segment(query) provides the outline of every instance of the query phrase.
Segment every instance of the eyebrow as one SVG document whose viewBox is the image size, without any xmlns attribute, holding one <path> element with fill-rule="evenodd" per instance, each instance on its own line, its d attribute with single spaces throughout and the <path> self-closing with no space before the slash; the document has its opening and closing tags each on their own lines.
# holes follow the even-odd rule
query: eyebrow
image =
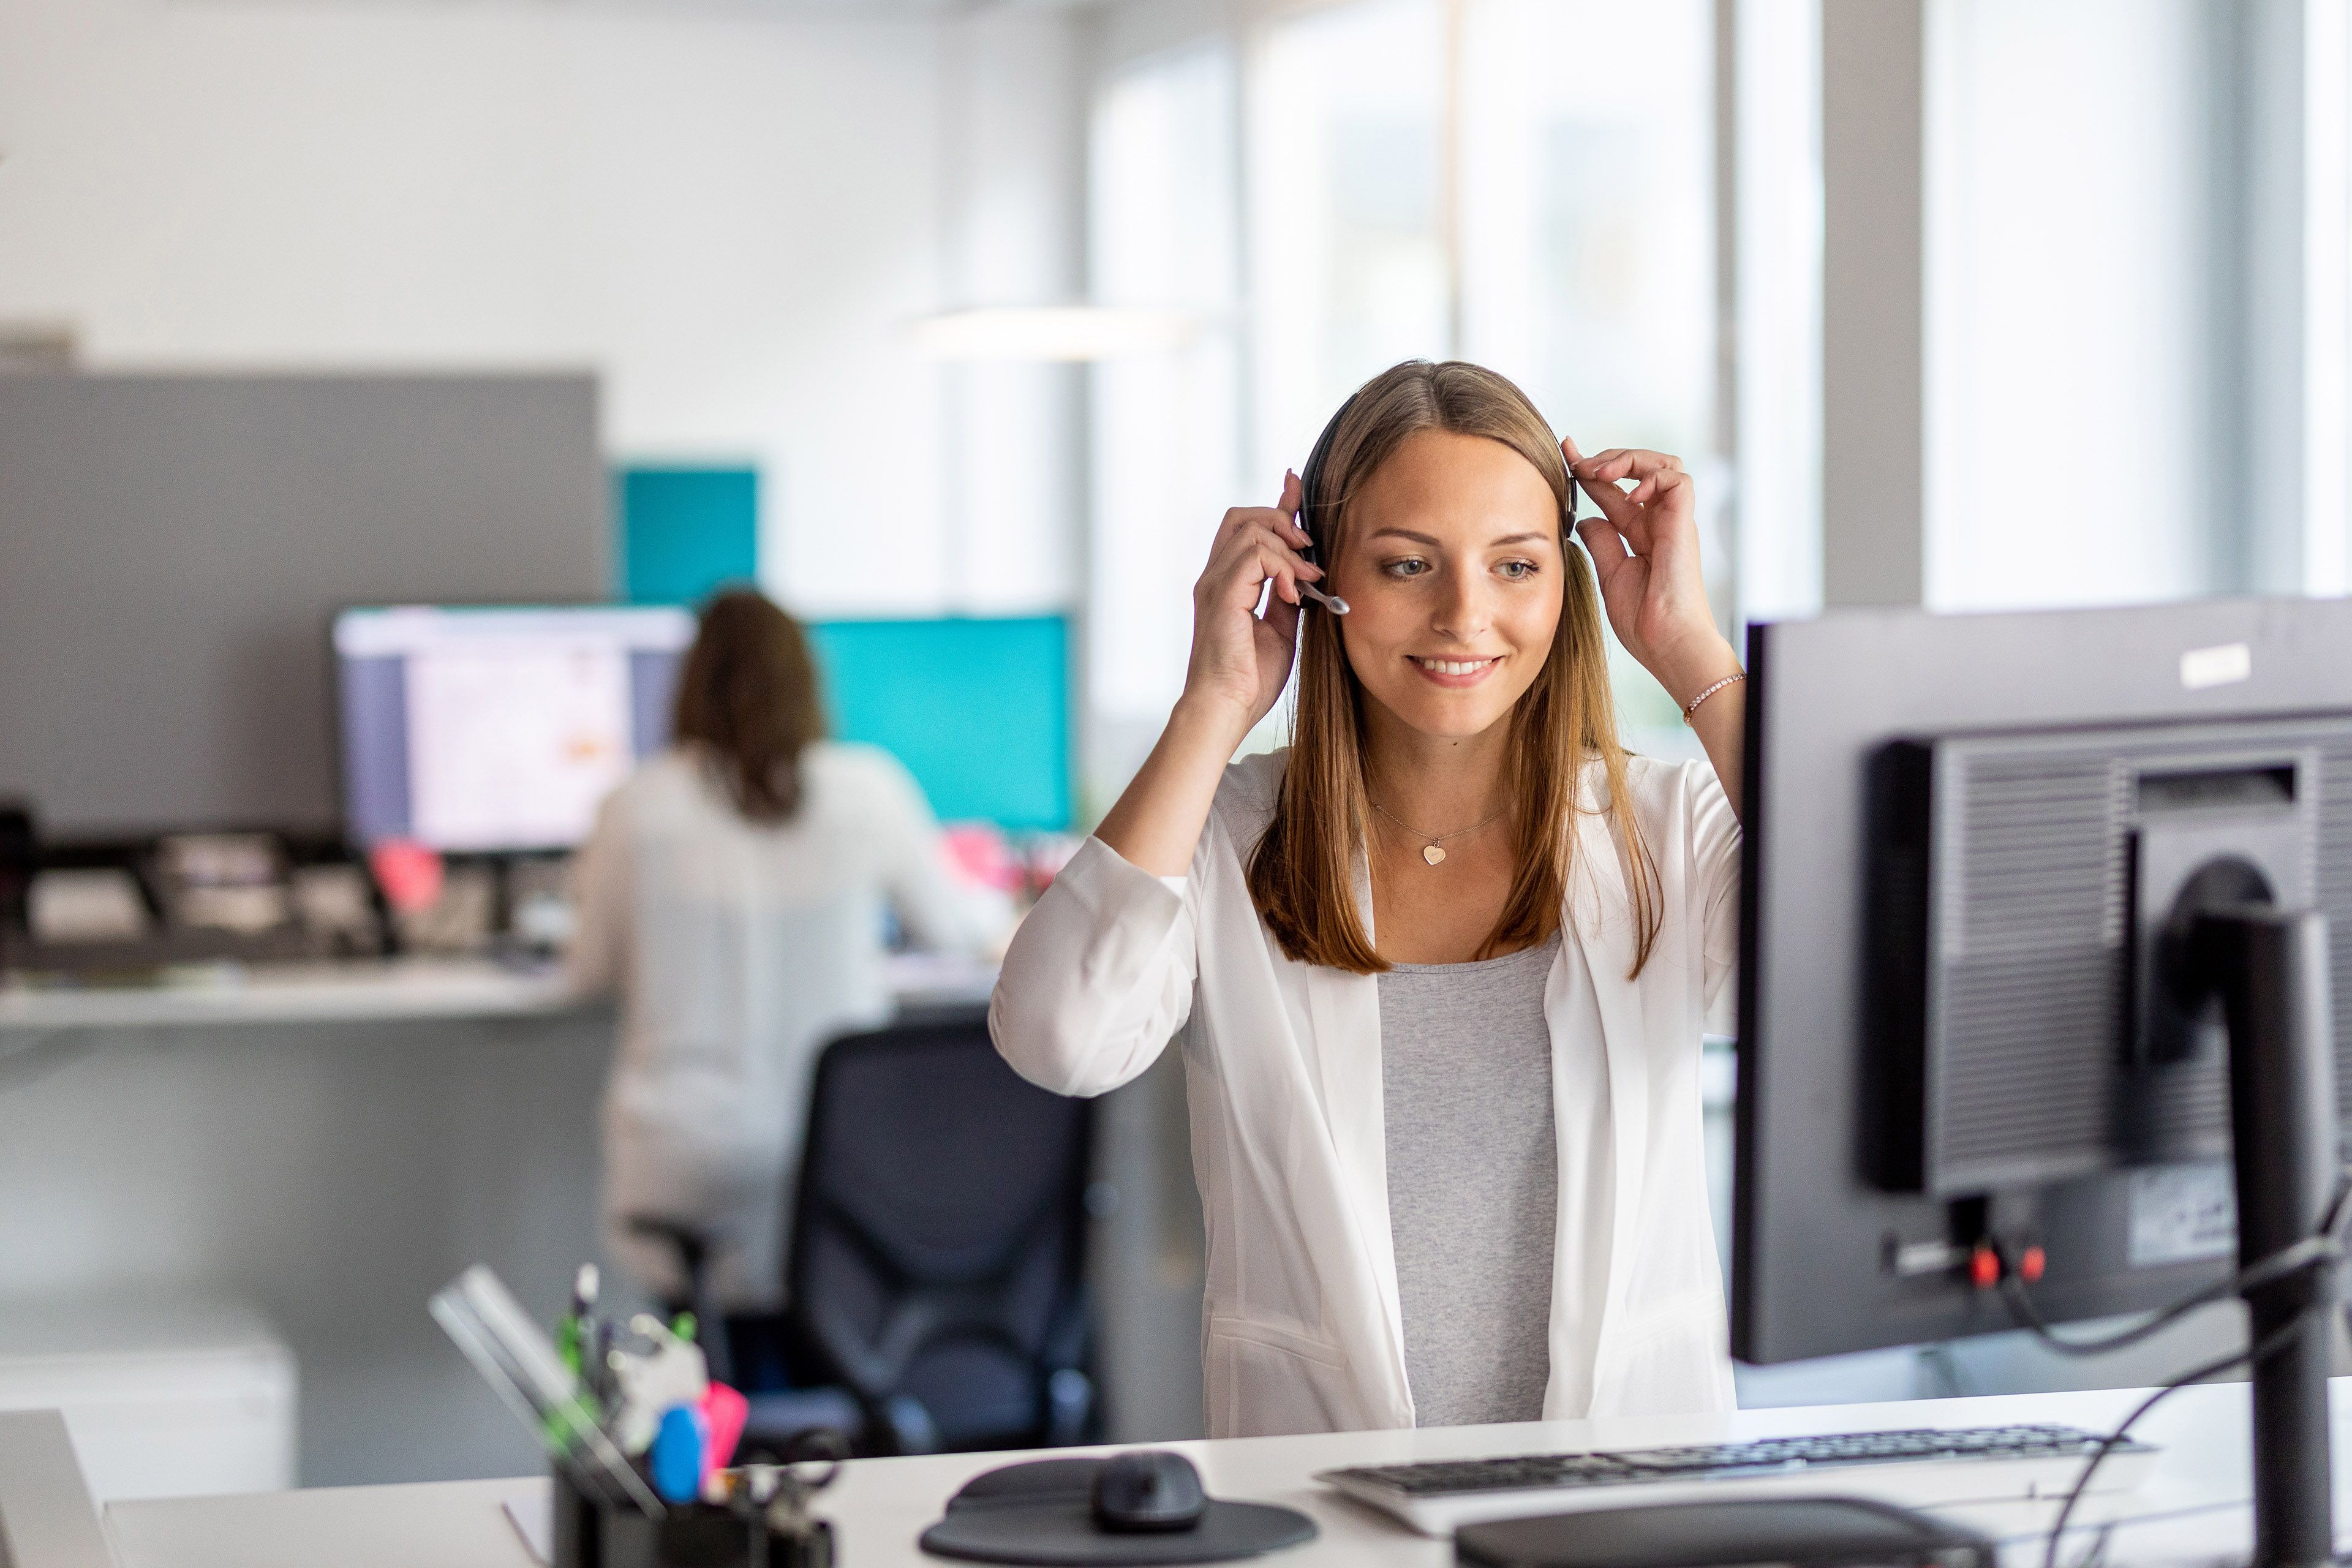
<svg viewBox="0 0 2352 1568">
<path fill-rule="evenodd" d="M 1424 544 L 1433 548 L 1441 547 L 1441 542 L 1433 536 L 1397 527 L 1386 527 L 1375 531 L 1370 538 L 1395 537 Z M 1529 531 L 1512 534 L 1487 542 L 1489 547 L 1543 541 L 1551 536 L 1539 532 Z"/>
</svg>

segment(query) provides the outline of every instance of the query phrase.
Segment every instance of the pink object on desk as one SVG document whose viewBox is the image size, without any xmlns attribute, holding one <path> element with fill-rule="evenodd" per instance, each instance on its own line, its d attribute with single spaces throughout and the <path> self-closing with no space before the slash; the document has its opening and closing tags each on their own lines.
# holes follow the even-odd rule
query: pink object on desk
<svg viewBox="0 0 2352 1568">
<path fill-rule="evenodd" d="M 705 1479 L 717 1470 L 729 1466 L 748 1419 L 748 1401 L 745 1395 L 728 1385 L 712 1381 L 709 1385 L 700 1405 L 709 1432 L 703 1471 Z"/>
<path fill-rule="evenodd" d="M 440 899 L 444 883 L 444 862 L 438 852 L 423 844 L 404 839 L 386 839 L 376 844 L 369 853 L 369 866 L 388 904 L 396 911 L 414 912 L 431 908 Z"/>
</svg>

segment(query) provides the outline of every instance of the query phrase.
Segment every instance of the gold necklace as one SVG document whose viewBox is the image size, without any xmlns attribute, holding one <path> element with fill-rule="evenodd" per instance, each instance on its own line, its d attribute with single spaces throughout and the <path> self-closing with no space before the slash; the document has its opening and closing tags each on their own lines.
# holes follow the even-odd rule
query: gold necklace
<svg viewBox="0 0 2352 1568">
<path fill-rule="evenodd" d="M 1499 810 L 1486 819 L 1471 826 L 1444 835 L 1431 835 L 1413 828 L 1379 805 L 1378 801 L 1370 801 L 1374 809 L 1413 837 L 1428 840 L 1421 851 L 1422 857 L 1428 865 L 1434 867 L 1444 862 L 1447 855 L 1442 845 L 1449 839 L 1466 836 L 1492 824 L 1507 812 L 1507 807 Z"/>
</svg>

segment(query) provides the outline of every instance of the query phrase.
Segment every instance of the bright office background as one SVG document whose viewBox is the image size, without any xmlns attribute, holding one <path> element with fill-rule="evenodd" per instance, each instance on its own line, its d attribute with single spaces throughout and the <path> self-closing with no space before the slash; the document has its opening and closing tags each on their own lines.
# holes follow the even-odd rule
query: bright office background
<svg viewBox="0 0 2352 1568">
<path fill-rule="evenodd" d="M 1116 795 L 1181 687 L 1194 577 L 1223 510 L 1268 500 L 1345 394 L 1398 358 L 1469 356 L 1507 372 L 1580 444 L 1673 449 L 1701 477 L 1707 578 L 1724 626 L 1853 603 L 1967 609 L 2352 590 L 2352 6 L 2331 0 L 0 0 L 0 365 L 153 372 L 591 371 L 610 467 L 752 475 L 757 576 L 812 619 L 1070 616 L 1080 824 Z M 1105 1324 L 1169 1363 L 1153 1411 L 1191 1416 L 1198 1265 L 1175 1247 L 1147 1261 L 1167 1316 Z M 1621 659 L 1619 687 L 1637 747 L 1686 745 L 1664 694 Z M 1778 1391 L 1822 1398 L 1912 1392 L 1884 1360 Z M 1967 1373 L 1989 1388 L 2061 1376 L 2015 1347 L 1976 1345 Z M 1181 1163 L 1181 1104 L 1169 1100 L 1165 1142 Z M 1181 1170 L 1160 1233 L 1182 1230 Z"/>
<path fill-rule="evenodd" d="M 1181 683 L 1192 579 L 1223 509 L 1268 498 L 1347 390 L 1399 357 L 1466 355 L 1507 371 L 1580 442 L 1675 449 L 1703 477 L 1708 576 L 1726 626 L 1850 600 L 1909 599 L 1949 608 L 2134 601 L 2242 590 L 2347 589 L 2347 22 L 2341 0 L 1929 0 L 1869 8 L 1923 32 L 1915 255 L 1857 233 L 1824 258 L 1822 101 L 1885 89 L 1868 58 L 1822 68 L 1820 0 L 0 0 L 0 327 L 19 348 L 100 369 L 589 367 L 602 374 L 604 438 L 614 461 L 751 466 L 760 475 L 760 577 L 814 616 L 1074 611 L 1080 627 L 1081 811 L 1099 811 L 1138 759 Z M 1841 431 L 1824 432 L 1822 300 L 1848 269 L 1917 296 L 1918 342 L 1832 341 L 1828 361 L 1914 362 L 1916 486 L 1839 488 Z M 994 308 L 1076 302 L 1125 307 L 1076 349 Z M 1619 682 L 1640 742 L 1675 744 L 1664 696 L 1628 668 Z M 1856 99 L 1827 156 L 1872 156 L 1874 103 Z M 969 310 L 960 348 L 919 329 Z M 1896 536 L 1887 583 L 1873 532 Z"/>
</svg>

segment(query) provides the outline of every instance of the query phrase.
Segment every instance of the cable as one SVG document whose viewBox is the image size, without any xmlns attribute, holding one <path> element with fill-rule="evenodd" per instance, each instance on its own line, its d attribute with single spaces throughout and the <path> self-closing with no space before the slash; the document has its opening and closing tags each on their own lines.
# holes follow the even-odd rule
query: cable
<svg viewBox="0 0 2352 1568">
<path fill-rule="evenodd" d="M 2200 1307 L 2263 1287 L 2317 1265 L 2338 1262 L 2346 1257 L 2345 1245 L 2331 1236 L 2314 1236 L 2279 1250 L 2252 1266 L 2209 1284 L 2161 1308 L 2136 1325 L 2104 1338 L 2087 1340 L 2064 1337 L 2057 1333 L 2040 1314 L 2002 1253 L 2002 1291 L 2023 1327 L 2034 1333 L 2040 1342 L 2064 1355 L 2089 1357 L 2116 1352 L 2145 1341 Z"/>
<path fill-rule="evenodd" d="M 2063 1340 L 2051 1332 L 2021 1289 L 2009 1295 L 2043 1341 L 2069 1353 L 2090 1354 L 2136 1342 L 2190 1310 L 2222 1294 L 2259 1289 L 2307 1268 L 2340 1260 L 2345 1256 L 2344 1233 L 2352 1224 L 2352 1167 L 2344 1167 L 2317 1233 L 2274 1252 L 2223 1279 L 2174 1303 L 2132 1329 L 2097 1342 Z M 2132 1426 L 2165 1398 L 2180 1388 L 2244 1364 L 2253 1367 L 2292 1345 L 2313 1323 L 2331 1321 L 2336 1302 L 2332 1292 L 2320 1292 L 2292 1320 L 2250 1348 L 2213 1360 L 2179 1376 L 2150 1394 L 2101 1441 L 2066 1497 L 2049 1534 L 2042 1568 L 2055 1568 L 2063 1532 L 2100 1464 L 2127 1436 Z"/>
<path fill-rule="evenodd" d="M 2097 1468 L 2110 1452 L 2126 1437 L 2132 1426 L 2165 1398 L 2185 1386 L 2221 1373 L 2243 1363 L 2250 1364 L 2269 1359 L 2293 1343 L 2316 1318 L 2324 1318 L 2326 1301 L 2317 1301 L 2248 1351 L 2234 1352 L 2186 1373 L 2150 1394 L 2103 1439 L 2066 1498 L 2049 1533 L 2042 1568 L 2055 1568 L 2060 1541 L 2074 1510 Z"/>
<path fill-rule="evenodd" d="M 2341 1168 L 2336 1189 L 2315 1233 L 2160 1308 L 2134 1326 L 2099 1339 L 2074 1339 L 2059 1335 L 2035 1308 L 2004 1247 L 1997 1240 L 1990 1242 L 2000 1268 L 2002 1294 L 2021 1326 L 2033 1333 L 2039 1342 L 2062 1354 L 2088 1357 L 2109 1353 L 2140 1343 L 2200 1307 L 2266 1286 L 2314 1267 L 2343 1261 L 2347 1258 L 2346 1231 L 2352 1224 L 2352 1165 Z"/>
</svg>

